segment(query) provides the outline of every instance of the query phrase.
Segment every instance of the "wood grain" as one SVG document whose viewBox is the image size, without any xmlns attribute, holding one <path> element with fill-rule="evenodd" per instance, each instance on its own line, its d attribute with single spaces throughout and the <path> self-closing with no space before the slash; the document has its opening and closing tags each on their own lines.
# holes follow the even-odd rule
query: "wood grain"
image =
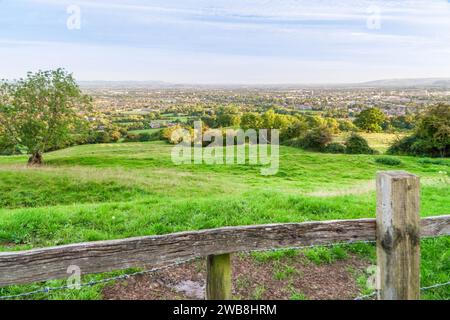
<svg viewBox="0 0 450 320">
<path fill-rule="evenodd" d="M 375 219 L 357 219 L 330 221 L 261 225 L 233 227 L 178 233 L 156 236 L 148 236 L 117 240 L 91 242 L 15 252 L 0 252 L 0 286 L 30 283 L 54 279 L 62 279 L 70 276 L 65 272 L 70 265 L 80 266 L 82 274 L 96 273 L 135 267 L 152 268 L 195 257 L 203 257 L 235 252 L 289 247 L 328 244 L 340 242 L 375 240 Z M 445 235 L 450 235 L 450 215 L 422 219 L 424 236 Z"/>
<path fill-rule="evenodd" d="M 223 254 L 221 255 L 209 255 L 207 258 L 207 270 L 206 293 L 206 300 L 232 300 L 232 277 L 231 254 Z"/>
<path fill-rule="evenodd" d="M 378 300 L 418 300 L 420 296 L 420 231 L 419 200 L 420 182 L 418 176 L 400 171 L 380 172 L 377 177 L 377 265 L 379 269 L 379 281 Z"/>
</svg>

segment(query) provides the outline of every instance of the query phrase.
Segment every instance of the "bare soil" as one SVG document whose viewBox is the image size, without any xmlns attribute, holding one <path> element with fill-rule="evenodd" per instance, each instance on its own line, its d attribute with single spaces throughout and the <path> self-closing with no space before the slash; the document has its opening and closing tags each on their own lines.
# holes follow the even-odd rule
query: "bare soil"
<svg viewBox="0 0 450 320">
<path fill-rule="evenodd" d="M 271 260 L 262 262 L 247 254 L 233 255 L 232 261 L 233 267 L 233 297 L 237 299 L 277 299 L 281 300 L 294 299 L 352 299 L 360 294 L 356 281 L 356 276 L 366 270 L 370 263 L 355 256 L 350 256 L 346 259 L 328 263 L 317 264 L 313 263 L 300 254 L 294 257 L 284 257 L 278 260 Z M 111 284 L 103 289 L 103 298 L 109 300 L 187 300 L 204 299 L 205 275 L 206 266 L 203 260 L 198 260 L 190 263 L 145 275 L 132 277 L 128 279 Z"/>
</svg>

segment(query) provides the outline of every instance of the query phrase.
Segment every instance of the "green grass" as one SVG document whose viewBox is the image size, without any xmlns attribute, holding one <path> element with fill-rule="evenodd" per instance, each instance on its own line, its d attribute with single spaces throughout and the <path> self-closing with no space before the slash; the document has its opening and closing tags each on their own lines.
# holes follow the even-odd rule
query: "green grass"
<svg viewBox="0 0 450 320">
<path fill-rule="evenodd" d="M 319 247 L 310 249 L 305 252 L 305 255 L 309 260 L 318 265 L 325 263 L 332 263 L 337 260 L 346 259 L 348 255 L 345 249 L 340 246 L 334 246 L 330 248 L 323 247 Z"/>
<path fill-rule="evenodd" d="M 127 143 L 79 146 L 45 154 L 46 165 L 41 168 L 26 168 L 26 156 L 0 157 L 0 251 L 18 250 L 87 241 L 122 238 L 143 235 L 150 235 L 234 225 L 371 217 L 375 216 L 375 198 L 374 179 L 378 170 L 392 170 L 392 166 L 375 160 L 382 156 L 359 155 L 336 155 L 307 152 L 289 147 L 280 147 L 280 171 L 274 176 L 260 176 L 261 165 L 173 165 L 170 155 L 172 146 L 161 142 Z M 449 174 L 450 159 L 423 159 L 411 157 L 391 157 L 400 161 L 394 170 L 406 170 L 420 176 L 422 180 L 421 199 L 421 216 L 449 214 L 450 179 Z M 425 244 L 422 253 L 426 262 L 422 264 L 422 280 L 425 285 L 450 280 L 450 267 L 448 263 L 450 247 L 448 238 L 440 238 Z M 101 286 L 64 293 L 52 293 L 51 297 L 85 299 L 99 299 Z M 310 254 L 310 259 L 318 263 L 331 262 L 347 253 L 318 250 Z M 347 249 L 364 257 L 374 253 L 359 244 Z M 38 285 L 0 289 L 0 295 L 34 288 Z M 450 298 L 450 293 L 435 289 L 427 298 Z M 260 254 L 258 260 L 270 259 L 278 253 Z"/>
<path fill-rule="evenodd" d="M 393 142 L 400 138 L 404 137 L 407 134 L 403 133 L 371 133 L 359 132 L 357 133 L 366 139 L 370 147 L 382 153 L 386 151 Z M 351 134 L 348 133 L 340 133 L 333 138 L 334 142 L 340 142 L 340 143 L 344 142 L 346 138 Z"/>
<path fill-rule="evenodd" d="M 150 134 L 161 131 L 163 129 L 161 128 L 152 128 L 150 129 L 131 130 L 127 132 L 129 133 L 134 134 L 139 134 L 146 133 Z"/>
</svg>

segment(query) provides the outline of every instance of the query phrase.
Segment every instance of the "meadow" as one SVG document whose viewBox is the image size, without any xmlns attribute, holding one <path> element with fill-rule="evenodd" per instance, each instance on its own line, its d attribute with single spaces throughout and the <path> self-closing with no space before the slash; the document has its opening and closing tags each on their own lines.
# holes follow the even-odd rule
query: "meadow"
<svg viewBox="0 0 450 320">
<path fill-rule="evenodd" d="M 360 132 L 359 135 L 366 139 L 370 147 L 380 152 L 380 153 L 384 153 L 392 143 L 401 138 L 405 137 L 406 133 L 372 133 Z M 350 134 L 348 133 L 341 133 L 336 135 L 333 139 L 334 142 L 344 143 L 346 139 Z"/>
<path fill-rule="evenodd" d="M 131 237 L 228 226 L 282 222 L 297 222 L 317 220 L 375 217 L 375 175 L 378 170 L 406 170 L 421 177 L 421 216 L 429 216 L 450 213 L 450 159 L 434 159 L 410 157 L 390 157 L 400 160 L 395 166 L 377 162 L 382 155 L 350 155 L 315 153 L 289 147 L 280 147 L 280 170 L 273 176 L 260 176 L 261 165 L 174 165 L 170 156 L 172 146 L 161 141 L 141 143 L 122 143 L 78 146 L 45 154 L 45 166 L 38 168 L 26 167 L 26 156 L 0 156 L 0 251 L 10 251 L 80 242 Z M 436 239 L 423 240 L 421 280 L 423 286 L 450 281 L 450 236 Z M 33 298 L 101 299 L 102 285 L 66 292 L 55 292 L 48 295 L 37 295 Z M 57 285 L 62 281 L 51 281 L 47 283 L 0 288 L 0 295 L 15 294 L 48 285 Z M 344 247 L 349 252 L 358 252 L 367 259 L 374 259 L 374 246 L 366 244 Z M 427 292 L 422 296 L 426 299 L 450 299 L 450 289 L 445 287 Z M 86 281 L 109 276 L 111 274 L 85 276 Z"/>
</svg>

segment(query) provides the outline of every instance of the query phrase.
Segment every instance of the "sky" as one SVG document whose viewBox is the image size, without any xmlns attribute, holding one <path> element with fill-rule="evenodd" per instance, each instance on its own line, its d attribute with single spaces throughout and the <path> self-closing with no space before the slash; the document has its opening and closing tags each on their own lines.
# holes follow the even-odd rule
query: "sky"
<svg viewBox="0 0 450 320">
<path fill-rule="evenodd" d="M 62 67 L 73 73 L 78 80 L 143 81 L 151 80 L 178 83 L 205 84 L 290 84 L 351 83 L 381 79 L 435 77 L 450 77 L 450 0 L 245 0 L 79 0 L 0 0 L 0 78 L 13 79 L 23 77 L 27 72 Z"/>
</svg>

